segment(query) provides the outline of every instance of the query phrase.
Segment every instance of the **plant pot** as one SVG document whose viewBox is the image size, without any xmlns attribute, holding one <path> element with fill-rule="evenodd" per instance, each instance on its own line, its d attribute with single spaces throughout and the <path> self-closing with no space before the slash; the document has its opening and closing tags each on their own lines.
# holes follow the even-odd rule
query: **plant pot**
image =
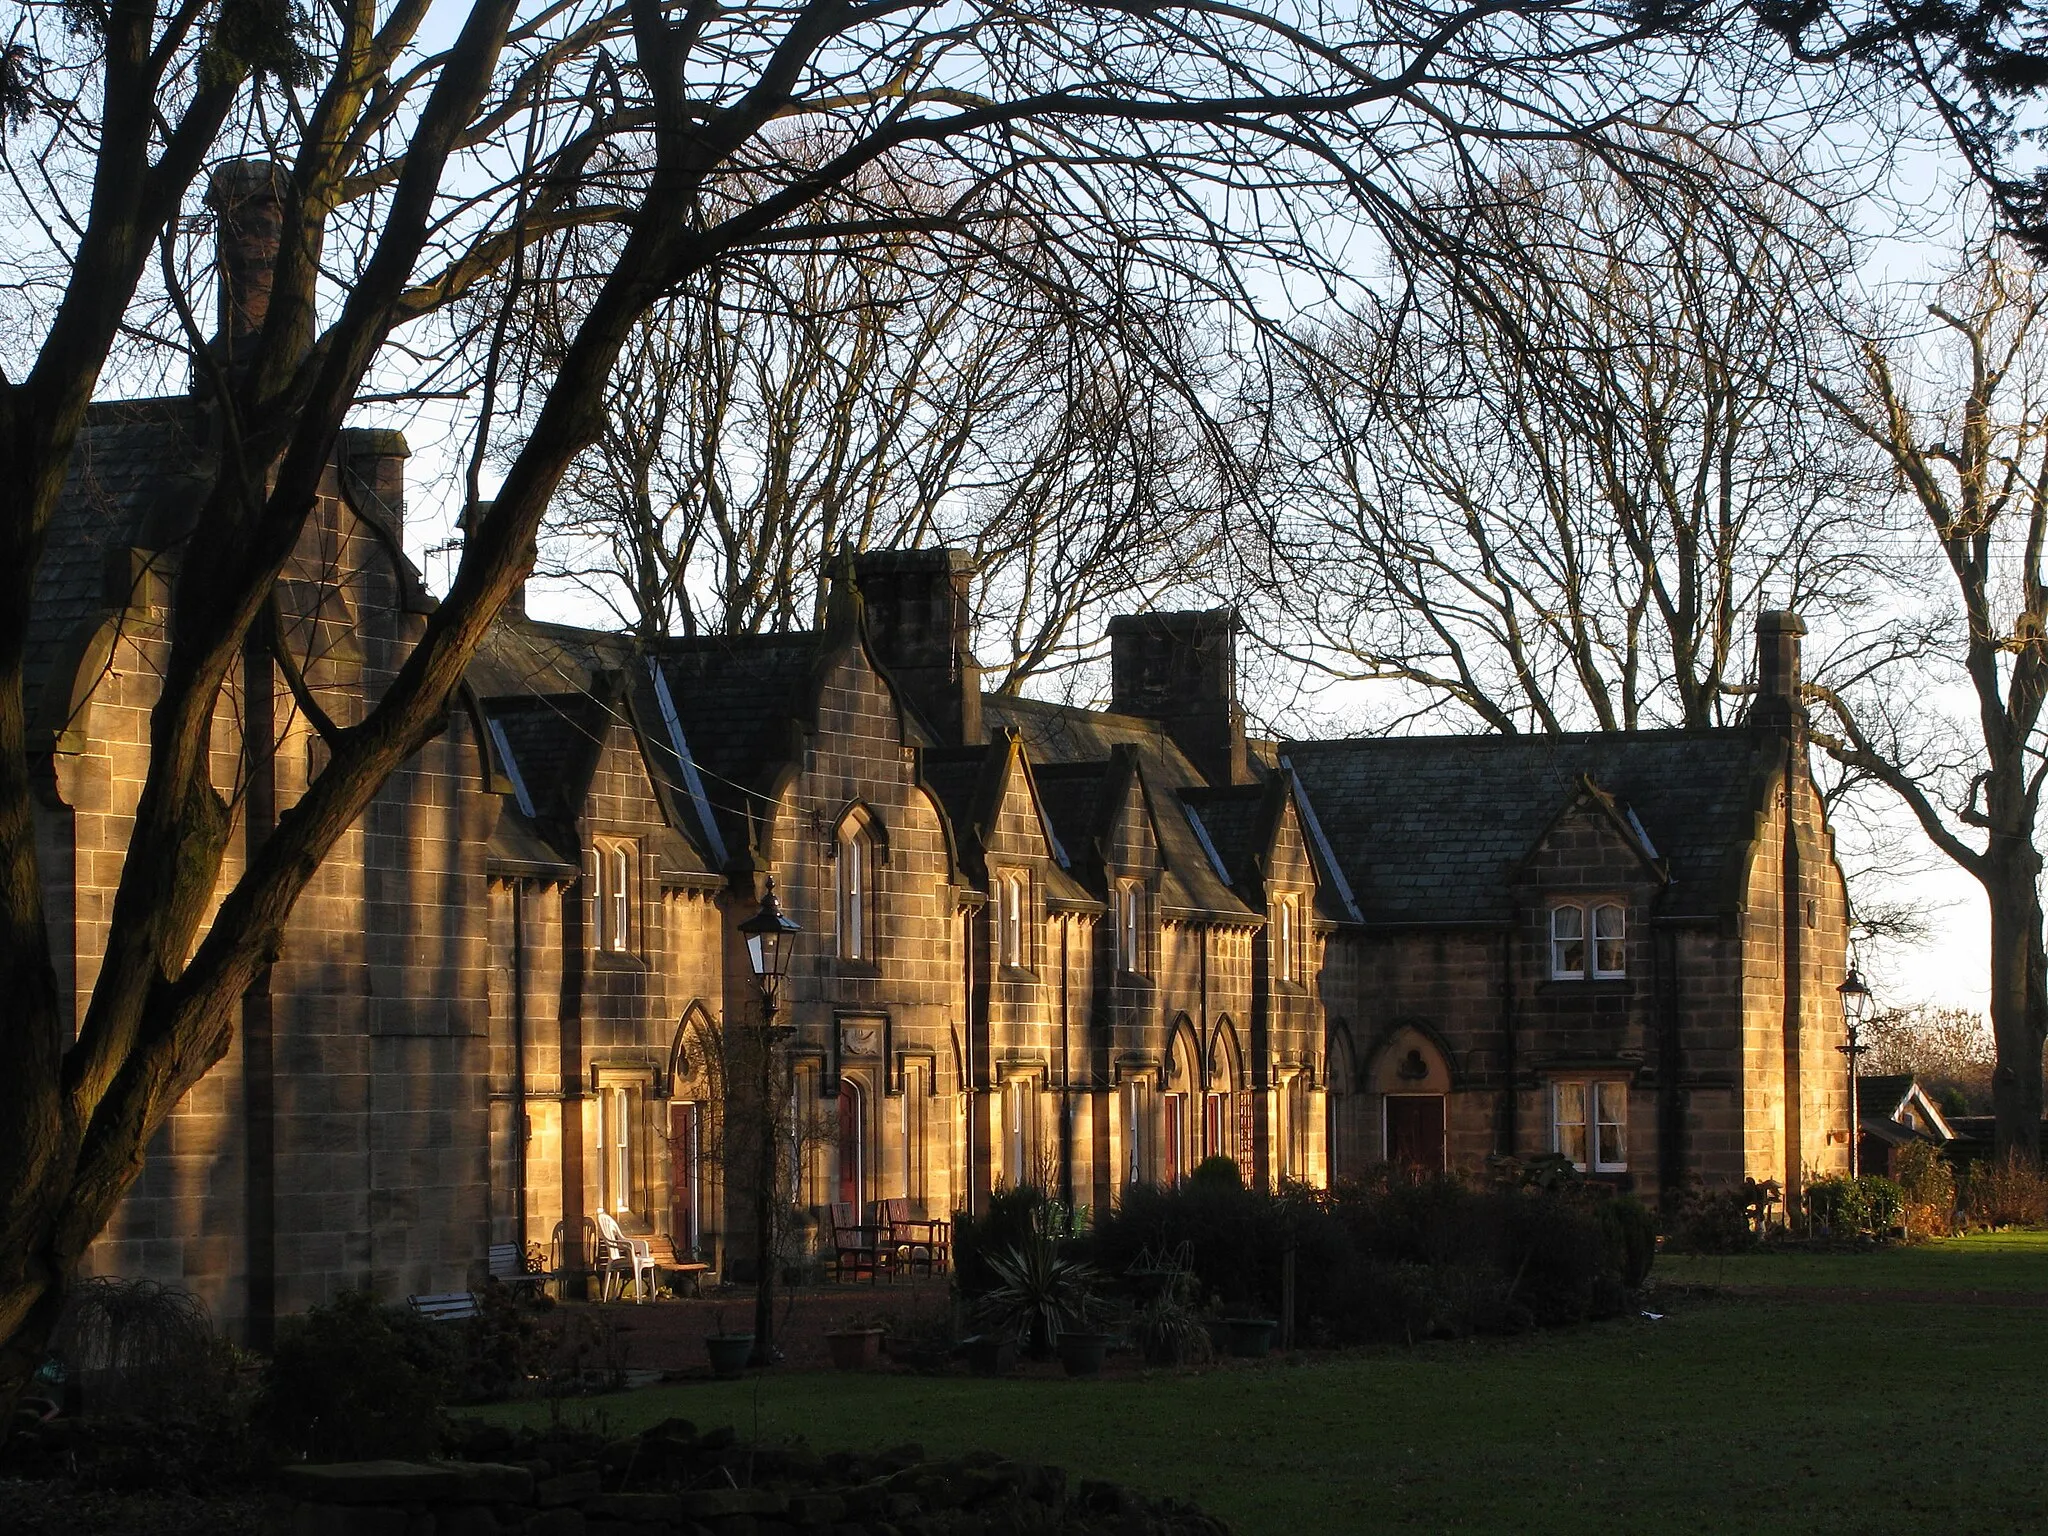
<svg viewBox="0 0 2048 1536">
<path fill-rule="evenodd" d="M 884 1331 L 876 1327 L 828 1332 L 826 1338 L 833 1364 L 838 1370 L 857 1371 L 873 1368 L 878 1358 Z"/>
<path fill-rule="evenodd" d="M 741 1377 L 753 1351 L 754 1337 L 753 1333 L 707 1335 L 704 1340 L 714 1376 L 725 1381 Z"/>
<path fill-rule="evenodd" d="M 1227 1318 L 1225 1322 L 1228 1352 L 1233 1356 L 1241 1358 L 1263 1358 L 1269 1354 L 1273 1336 L 1278 1326 L 1277 1320 L 1256 1318 Z"/>
<path fill-rule="evenodd" d="M 1015 1369 L 1017 1353 L 1016 1343 L 1012 1338 L 990 1335 L 976 1335 L 963 1340 L 961 1346 L 971 1373 L 978 1376 L 993 1376 L 1006 1374 Z"/>
<path fill-rule="evenodd" d="M 1058 1339 L 1058 1353 L 1067 1375 L 1071 1377 L 1091 1377 L 1100 1375 L 1111 1339 L 1107 1334 L 1088 1332 L 1062 1332 Z"/>
</svg>

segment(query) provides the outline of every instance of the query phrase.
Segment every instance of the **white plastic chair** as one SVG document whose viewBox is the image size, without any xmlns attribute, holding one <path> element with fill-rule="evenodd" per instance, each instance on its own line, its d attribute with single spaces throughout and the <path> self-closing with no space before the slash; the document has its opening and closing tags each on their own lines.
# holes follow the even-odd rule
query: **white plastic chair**
<svg viewBox="0 0 2048 1536">
<path fill-rule="evenodd" d="M 599 1211 L 596 1218 L 603 1247 L 604 1286 L 601 1295 L 609 1301 L 611 1279 L 615 1275 L 619 1277 L 623 1297 L 625 1276 L 630 1270 L 636 1302 L 644 1301 L 652 1293 L 655 1268 L 651 1245 L 647 1239 L 628 1237 L 609 1213 Z"/>
</svg>

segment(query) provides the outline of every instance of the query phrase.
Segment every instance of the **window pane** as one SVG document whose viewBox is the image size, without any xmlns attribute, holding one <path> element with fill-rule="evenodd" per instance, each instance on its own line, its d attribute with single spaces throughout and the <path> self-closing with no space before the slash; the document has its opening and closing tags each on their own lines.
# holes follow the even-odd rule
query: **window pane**
<svg viewBox="0 0 2048 1536">
<path fill-rule="evenodd" d="M 1552 975 L 1556 977 L 1582 977 L 1585 970 L 1584 910 L 1575 906 L 1558 906 L 1551 911 L 1552 951 Z"/>
<path fill-rule="evenodd" d="M 1626 1165 L 1625 1131 L 1627 1085 L 1615 1082 L 1602 1082 L 1595 1086 L 1597 1126 L 1597 1161 L 1601 1167 L 1616 1168 Z"/>
<path fill-rule="evenodd" d="M 1620 975 L 1625 973 L 1625 913 L 1622 907 L 1610 904 L 1598 907 L 1594 912 L 1595 970 L 1602 975 Z"/>
<path fill-rule="evenodd" d="M 1564 1082 L 1554 1085 L 1555 1122 L 1557 1151 L 1581 1168 L 1587 1165 L 1588 1138 L 1586 1084 L 1574 1082 Z"/>
</svg>

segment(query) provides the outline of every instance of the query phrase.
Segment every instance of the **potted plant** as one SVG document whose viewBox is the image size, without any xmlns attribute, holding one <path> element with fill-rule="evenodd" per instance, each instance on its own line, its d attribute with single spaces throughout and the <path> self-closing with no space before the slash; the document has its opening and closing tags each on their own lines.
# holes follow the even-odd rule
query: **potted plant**
<svg viewBox="0 0 2048 1536">
<path fill-rule="evenodd" d="M 1093 1377 L 1101 1374 L 1112 1335 L 1094 1331 L 1063 1330 L 1058 1336 L 1058 1353 L 1067 1375 L 1071 1377 Z"/>
<path fill-rule="evenodd" d="M 1242 1358 L 1263 1358 L 1269 1353 L 1273 1336 L 1278 1327 L 1278 1320 L 1269 1318 L 1236 1317 L 1224 1319 L 1228 1349 L 1231 1355 Z"/>
<path fill-rule="evenodd" d="M 715 1377 L 722 1380 L 731 1380 L 740 1378 L 752 1354 L 755 1338 L 754 1332 L 730 1333 L 725 1331 L 722 1310 L 719 1315 L 719 1328 L 717 1332 L 706 1335 L 704 1339 L 710 1364 Z"/>
<path fill-rule="evenodd" d="M 1007 1374 L 1016 1367 L 1017 1347 L 1014 1337 L 996 1333 L 985 1333 L 967 1337 L 961 1341 L 960 1347 L 971 1373 L 978 1376 L 993 1376 Z"/>
<path fill-rule="evenodd" d="M 1059 1240 L 1050 1232 L 1035 1228 L 1022 1242 L 1002 1252 L 987 1254 L 986 1262 L 998 1285 L 982 1298 L 980 1309 L 986 1326 L 1005 1337 L 1021 1338 L 1033 1359 L 1050 1359 L 1056 1340 L 1064 1331 L 1082 1329 L 1095 1309 L 1096 1273 L 1092 1267 L 1061 1252 Z"/>
<path fill-rule="evenodd" d="M 871 1369 L 878 1360 L 885 1331 L 884 1321 L 878 1314 L 856 1313 L 849 1316 L 841 1327 L 826 1333 L 828 1347 L 835 1369 L 857 1371 Z"/>
</svg>

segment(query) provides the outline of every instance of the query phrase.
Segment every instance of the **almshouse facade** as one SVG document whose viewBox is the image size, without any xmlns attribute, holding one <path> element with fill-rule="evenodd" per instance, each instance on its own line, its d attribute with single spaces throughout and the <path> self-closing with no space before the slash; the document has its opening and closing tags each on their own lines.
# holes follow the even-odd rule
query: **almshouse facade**
<svg viewBox="0 0 2048 1536">
<path fill-rule="evenodd" d="M 795 1083 L 790 1200 L 806 1211 L 891 1196 L 943 1215 L 1024 1180 L 1099 1209 L 1134 1182 L 1176 1181 L 1207 1155 L 1231 1156 L 1256 1183 L 1326 1182 L 1383 1162 L 1478 1172 L 1492 1156 L 1561 1151 L 1593 1175 L 1656 1200 L 1686 1186 L 1843 1170 L 1850 1112 L 1838 1050 L 1847 902 L 1806 753 L 1796 617 L 1760 618 L 1758 690 L 1746 723 L 1720 730 L 1250 742 L 1235 687 L 1236 618 L 1227 612 L 1130 615 L 1111 622 L 1111 706 L 1101 711 L 985 694 L 971 650 L 969 568 L 955 552 L 905 549 L 842 559 L 819 632 L 648 642 L 503 616 L 444 735 L 391 782 L 318 874 L 225 1059 L 170 1117 L 91 1267 L 185 1283 L 245 1332 L 351 1287 L 395 1297 L 468 1284 L 490 1243 L 543 1242 L 602 1208 L 736 1272 L 747 1253 L 748 1192 L 726 1177 L 727 1057 L 760 1008 L 738 932 L 770 881 L 802 931 L 781 1011 Z M 80 1009 L 89 994 L 147 752 L 147 727 L 189 512 L 211 464 L 209 406 L 178 397 L 95 407 L 38 587 L 30 699 L 53 948 Z M 351 430 L 277 597 L 287 667 L 252 649 L 221 712 L 217 775 L 240 817 L 223 881 L 323 761 L 308 705 L 347 725 L 398 667 L 433 603 L 402 553 L 405 445 L 395 433 Z M 275 753 L 241 753 L 242 720 L 280 732 Z"/>
</svg>

